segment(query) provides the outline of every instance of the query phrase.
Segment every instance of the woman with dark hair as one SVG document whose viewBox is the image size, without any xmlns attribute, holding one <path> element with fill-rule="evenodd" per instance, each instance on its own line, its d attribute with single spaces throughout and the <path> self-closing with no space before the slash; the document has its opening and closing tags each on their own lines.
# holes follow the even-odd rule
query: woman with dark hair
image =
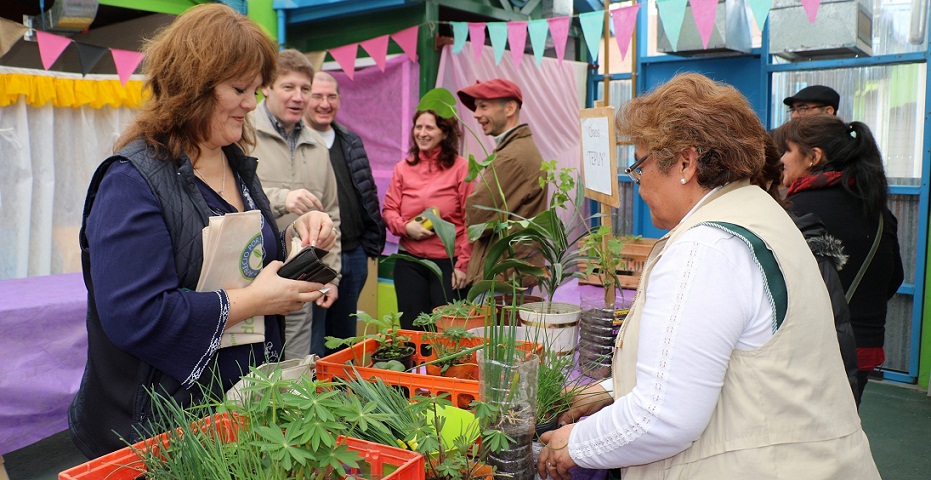
<svg viewBox="0 0 931 480">
<path fill-rule="evenodd" d="M 791 120 L 773 132 L 776 145 L 783 152 L 782 161 L 784 168 L 782 182 L 787 189 L 786 196 L 790 211 L 798 215 L 815 214 L 820 218 L 828 232 L 843 243 L 849 261 L 839 273 L 842 285 L 848 294 L 851 319 L 857 346 L 859 399 L 867 382 L 869 373 L 884 362 L 884 329 L 888 302 L 903 282 L 904 274 L 897 236 L 897 220 L 887 206 L 888 186 L 879 149 L 869 128 L 861 122 L 846 123 L 834 116 L 820 115 Z M 873 247 L 878 232 L 879 238 L 875 251 L 854 291 L 852 286 Z"/>
<path fill-rule="evenodd" d="M 331 219 L 321 212 L 308 212 L 279 233 L 269 204 L 256 175 L 257 160 L 242 153 L 255 139 L 247 114 L 256 108 L 256 89 L 271 83 L 276 71 L 277 46 L 255 23 L 223 4 L 192 6 L 145 45 L 143 69 L 151 96 L 115 146 L 115 153 L 98 167 L 89 186 L 80 236 L 84 277 L 88 292 L 88 354 L 84 377 L 69 410 L 69 424 L 74 444 L 90 459 L 100 456 L 158 432 L 149 431 L 164 422 L 152 406 L 152 392 L 171 398 L 185 408 L 206 396 L 221 398 L 252 366 L 278 360 L 283 341 L 283 315 L 321 297 L 321 284 L 285 279 L 276 274 L 292 241 L 328 248 L 336 239 Z M 235 255 L 217 254 L 207 266 L 202 230 L 219 217 L 252 220 L 241 232 L 246 247 Z M 198 290 L 203 270 L 235 272 L 231 288 Z"/>
<path fill-rule="evenodd" d="M 563 427 L 543 434 L 537 469 L 540 476 L 566 480 L 572 467 L 621 468 L 623 480 L 744 478 L 879 479 L 845 375 L 832 315 L 831 302 L 813 255 L 798 229 L 765 181 L 774 166 L 766 161 L 766 133 L 746 98 L 732 87 L 693 73 L 678 75 L 654 91 L 631 100 L 615 119 L 620 137 L 635 146 L 635 162 L 625 171 L 637 185 L 655 226 L 670 230 L 658 241 L 647 259 L 633 303 L 617 338 L 611 379 L 592 385 L 574 398 L 572 408 L 560 418 Z"/>
<path fill-rule="evenodd" d="M 473 184 L 464 180 L 468 174 L 468 162 L 458 154 L 460 134 L 458 122 L 455 118 L 441 118 L 433 110 L 417 111 L 413 118 L 410 157 L 396 164 L 384 201 L 383 214 L 388 230 L 400 237 L 400 251 L 412 256 L 433 261 L 441 268 L 443 279 L 441 284 L 433 272 L 419 264 L 401 259 L 397 260 L 394 267 L 394 279 L 399 312 L 403 313 L 401 320 L 403 328 L 413 328 L 412 322 L 420 313 L 429 312 L 435 307 L 465 296 L 460 291 L 467 286 L 466 274 L 472 246 L 468 241 L 464 215 L 466 199 L 472 191 Z M 430 208 L 443 219 L 456 227 L 455 256 L 450 260 L 445 247 L 432 229 L 422 221 L 422 213 Z"/>
</svg>

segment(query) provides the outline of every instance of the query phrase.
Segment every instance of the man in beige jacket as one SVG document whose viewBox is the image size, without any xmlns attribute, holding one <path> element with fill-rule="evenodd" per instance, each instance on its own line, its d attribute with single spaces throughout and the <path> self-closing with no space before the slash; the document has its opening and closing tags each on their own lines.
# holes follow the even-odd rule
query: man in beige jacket
<svg viewBox="0 0 931 480">
<path fill-rule="evenodd" d="M 328 213 L 332 219 L 337 232 L 340 224 L 336 179 L 329 158 L 328 150 L 322 138 L 305 125 L 302 119 L 308 105 L 314 71 L 308 59 L 297 50 L 290 49 L 279 52 L 278 74 L 274 84 L 262 90 L 266 98 L 251 115 L 256 129 L 256 146 L 250 154 L 258 159 L 258 174 L 280 229 L 284 229 L 296 218 L 307 211 L 318 210 Z M 310 337 L 313 318 L 310 304 L 305 304 L 302 309 L 286 316 L 285 359 L 302 358 L 310 353 Z M 340 243 L 338 239 L 323 262 L 338 272 L 341 268 Z M 336 300 L 338 279 L 327 285 L 330 290 L 316 303 L 322 307 L 329 307 Z"/>
</svg>

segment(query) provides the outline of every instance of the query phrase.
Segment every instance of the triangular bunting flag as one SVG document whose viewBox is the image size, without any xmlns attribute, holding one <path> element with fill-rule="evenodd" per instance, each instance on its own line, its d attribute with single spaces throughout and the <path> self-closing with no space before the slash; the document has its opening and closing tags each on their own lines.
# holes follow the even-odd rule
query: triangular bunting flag
<svg viewBox="0 0 931 480">
<path fill-rule="evenodd" d="M 83 43 L 75 41 L 74 43 L 77 48 L 82 75 L 87 75 L 100 60 L 108 53 L 109 49 L 107 48 Z"/>
<path fill-rule="evenodd" d="M 357 43 L 329 49 L 329 53 L 337 62 L 350 79 L 351 81 L 354 76 L 355 63 L 357 55 L 358 47 Z"/>
<path fill-rule="evenodd" d="M 704 49 L 708 49 L 708 44 L 713 31 L 718 4 L 718 0 L 690 0 L 692 8 L 693 15 Z"/>
<path fill-rule="evenodd" d="M 527 32 L 527 22 L 523 21 L 507 22 L 508 36 L 508 41 L 512 56 L 512 60 L 516 68 L 519 69 L 525 49 Z"/>
<path fill-rule="evenodd" d="M 476 61 L 480 60 L 485 41 L 485 23 L 469 23 L 469 35 L 472 46 L 473 54 Z"/>
<path fill-rule="evenodd" d="M 37 30 L 37 40 L 39 48 L 41 61 L 45 70 L 51 69 L 51 67 L 60 56 L 64 50 L 73 41 L 69 38 L 60 36 Z"/>
<path fill-rule="evenodd" d="M 143 59 L 144 55 L 139 52 L 116 49 L 111 49 L 111 53 L 121 84 L 125 86 L 126 83 L 137 68 Z"/>
<path fill-rule="evenodd" d="M 0 18 L 0 57 L 4 56 L 23 36 L 23 34 L 29 29 L 21 24 L 4 18 Z"/>
<path fill-rule="evenodd" d="M 678 46 L 678 40 L 685 14 L 687 0 L 656 0 L 656 5 L 658 10 L 658 14 L 668 40 L 673 51 L 677 50 Z"/>
<path fill-rule="evenodd" d="M 468 35 L 468 24 L 465 22 L 450 22 L 453 29 L 454 41 L 452 52 L 455 54 L 461 53 Z"/>
<path fill-rule="evenodd" d="M 802 0 L 802 4 L 807 15 L 810 23 L 814 23 L 816 21 L 817 13 L 819 9 L 821 1 L 819 0 Z"/>
<path fill-rule="evenodd" d="M 618 44 L 622 60 L 625 59 L 630 45 L 633 32 L 636 25 L 637 15 L 640 5 L 639 3 L 630 6 L 619 8 L 611 12 L 614 27 L 615 37 Z"/>
<path fill-rule="evenodd" d="M 503 55 L 506 46 L 507 38 L 507 26 L 506 22 L 489 22 L 487 24 L 489 35 L 493 48 L 495 59 L 495 65 L 499 64 Z"/>
<path fill-rule="evenodd" d="M 763 30 L 769 12 L 772 6 L 773 0 L 749 0 L 749 4 L 757 25 L 760 30 Z"/>
<path fill-rule="evenodd" d="M 549 29 L 549 25 L 546 19 L 537 19 L 528 22 L 527 26 L 535 59 L 536 66 L 540 67 L 545 48 L 546 40 Z"/>
<path fill-rule="evenodd" d="M 401 48 L 404 53 L 406 53 L 412 62 L 417 61 L 417 46 L 419 26 L 414 26 L 402 30 L 391 35 L 393 39 Z"/>
<path fill-rule="evenodd" d="M 594 11 L 580 14 L 579 19 L 585 41 L 589 51 L 593 64 L 598 60 L 599 47 L 603 31 L 604 19 L 604 11 Z"/>
<path fill-rule="evenodd" d="M 388 34 L 365 41 L 359 43 L 365 51 L 366 51 L 376 64 L 380 71 L 384 72 L 386 65 L 386 58 L 389 38 Z"/>
<path fill-rule="evenodd" d="M 551 35 L 553 39 L 554 46 L 559 63 L 561 66 L 565 55 L 566 44 L 567 40 L 571 17 L 558 17 L 547 19 L 549 26 Z"/>
</svg>

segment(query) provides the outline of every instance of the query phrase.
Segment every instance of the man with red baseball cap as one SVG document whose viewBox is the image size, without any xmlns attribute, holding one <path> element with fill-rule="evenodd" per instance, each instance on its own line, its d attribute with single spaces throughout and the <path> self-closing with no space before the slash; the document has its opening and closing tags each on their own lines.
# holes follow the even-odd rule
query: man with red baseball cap
<svg viewBox="0 0 931 480">
<path fill-rule="evenodd" d="M 465 220 L 467 225 L 480 224 L 499 219 L 497 213 L 479 207 L 497 208 L 511 212 L 510 219 L 531 218 L 546 209 L 547 190 L 540 187 L 538 179 L 543 178 L 541 153 L 533 140 L 530 128 L 527 124 L 521 124 L 519 117 L 523 99 L 520 87 L 508 80 L 499 78 L 473 84 L 458 91 L 458 95 L 463 104 L 473 112 L 484 133 L 495 138 L 496 147 L 494 151 L 496 157 L 492 164 L 496 175 L 484 175 L 484 180 L 477 181 L 473 192 L 466 200 Z M 475 241 L 467 273 L 467 281 L 474 282 L 483 279 L 485 258 L 494 239 L 491 230 L 485 230 L 482 237 Z M 529 251 L 516 253 L 517 258 L 524 258 L 530 255 Z M 524 285 L 531 283 L 529 279 L 525 279 Z"/>
</svg>

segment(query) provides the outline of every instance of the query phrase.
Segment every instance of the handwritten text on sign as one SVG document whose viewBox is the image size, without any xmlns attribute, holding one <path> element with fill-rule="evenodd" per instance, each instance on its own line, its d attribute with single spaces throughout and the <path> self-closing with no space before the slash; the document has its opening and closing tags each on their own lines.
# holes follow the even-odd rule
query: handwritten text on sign
<svg viewBox="0 0 931 480">
<path fill-rule="evenodd" d="M 609 119 L 605 117 L 594 117 L 581 119 L 582 143 L 582 150 L 584 166 L 584 183 L 587 189 L 593 190 L 610 196 L 612 192 L 612 182 L 616 182 L 616 172 L 611 172 L 611 154 L 610 150 L 614 145 L 614 139 L 609 136 Z"/>
</svg>

